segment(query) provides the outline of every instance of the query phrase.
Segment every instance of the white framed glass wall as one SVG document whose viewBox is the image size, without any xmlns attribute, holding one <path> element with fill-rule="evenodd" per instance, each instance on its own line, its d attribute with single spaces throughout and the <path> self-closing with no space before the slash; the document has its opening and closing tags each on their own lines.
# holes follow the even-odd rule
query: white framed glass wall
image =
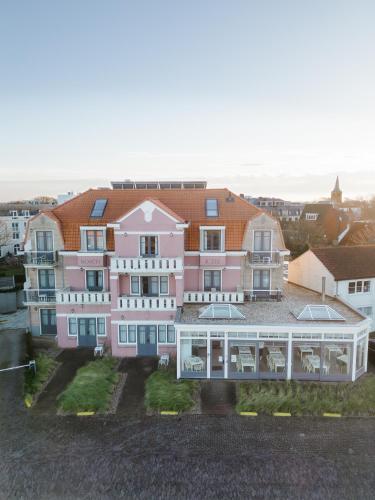
<svg viewBox="0 0 375 500">
<path fill-rule="evenodd" d="M 367 348 L 368 334 L 367 330 L 358 331 L 358 327 L 353 328 L 354 331 L 342 333 L 337 332 L 327 333 L 317 331 L 307 332 L 286 332 L 232 331 L 210 331 L 202 326 L 201 331 L 190 330 L 185 326 L 176 325 L 177 335 L 178 378 L 217 378 L 240 379 L 288 379 L 334 381 L 353 381 L 367 370 Z"/>
</svg>

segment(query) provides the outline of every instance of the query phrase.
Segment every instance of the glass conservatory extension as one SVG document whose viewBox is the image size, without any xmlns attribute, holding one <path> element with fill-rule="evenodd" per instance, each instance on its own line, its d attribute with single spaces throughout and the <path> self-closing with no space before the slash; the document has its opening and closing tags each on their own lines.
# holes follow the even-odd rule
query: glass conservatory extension
<svg viewBox="0 0 375 500">
<path fill-rule="evenodd" d="M 248 328 L 242 331 L 232 331 L 233 325 L 209 325 L 176 325 L 177 337 L 177 378 L 246 379 L 290 379 L 332 381 L 353 381 L 367 370 L 367 358 L 368 330 L 354 325 L 349 329 L 332 331 L 328 328 L 320 332 L 316 330 L 309 332 L 307 326 L 302 330 L 297 329 L 280 331 L 261 331 Z"/>
</svg>

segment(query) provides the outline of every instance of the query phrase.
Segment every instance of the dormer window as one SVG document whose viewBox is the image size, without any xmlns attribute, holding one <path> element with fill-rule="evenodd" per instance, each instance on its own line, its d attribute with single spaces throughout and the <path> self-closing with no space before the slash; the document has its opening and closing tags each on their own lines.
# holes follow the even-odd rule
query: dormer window
<svg viewBox="0 0 375 500">
<path fill-rule="evenodd" d="M 11 217 L 13 218 L 17 218 L 18 216 L 18 211 L 16 210 L 12 211 L 11 212 Z"/>
<path fill-rule="evenodd" d="M 306 213 L 305 216 L 306 220 L 315 221 L 318 219 L 318 214 L 316 213 Z"/>
<path fill-rule="evenodd" d="M 150 257 L 157 256 L 158 254 L 158 237 L 156 236 L 141 236 L 140 239 L 140 255 L 143 257 Z"/>
<path fill-rule="evenodd" d="M 218 200 L 216 199 L 207 199 L 206 202 L 206 216 L 209 217 L 218 217 Z"/>
<path fill-rule="evenodd" d="M 26 217 L 30 217 L 30 211 L 28 210 L 23 210 L 23 216 Z"/>
<path fill-rule="evenodd" d="M 104 231 L 102 230 L 86 230 L 86 250 L 89 251 L 103 251 L 104 249 Z"/>
</svg>

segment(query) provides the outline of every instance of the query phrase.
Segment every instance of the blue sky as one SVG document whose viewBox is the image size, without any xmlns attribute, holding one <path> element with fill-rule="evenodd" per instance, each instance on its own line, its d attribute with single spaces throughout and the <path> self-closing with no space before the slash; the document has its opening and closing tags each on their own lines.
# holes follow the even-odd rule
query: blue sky
<svg viewBox="0 0 375 500">
<path fill-rule="evenodd" d="M 109 180 L 128 178 L 207 178 L 210 186 L 227 185 L 237 192 L 282 196 L 294 199 L 310 199 L 326 195 L 337 173 L 341 175 L 344 192 L 352 196 L 375 194 L 374 90 L 375 86 L 375 2 L 362 0 L 262 0 L 116 1 L 53 1 L 9 1 L 0 2 L 0 200 L 73 190 L 81 190 L 94 185 L 106 185 Z"/>
</svg>

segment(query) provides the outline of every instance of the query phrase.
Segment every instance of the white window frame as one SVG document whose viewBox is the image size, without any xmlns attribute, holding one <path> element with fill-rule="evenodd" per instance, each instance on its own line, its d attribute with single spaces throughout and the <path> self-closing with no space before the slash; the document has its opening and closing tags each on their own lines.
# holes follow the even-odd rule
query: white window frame
<svg viewBox="0 0 375 500">
<path fill-rule="evenodd" d="M 225 226 L 200 226 L 200 252 L 203 253 L 215 253 L 213 254 L 221 253 L 225 252 Z M 220 250 L 205 250 L 205 231 L 219 231 L 221 232 L 220 239 Z"/>
<path fill-rule="evenodd" d="M 118 345 L 124 346 L 129 345 L 129 346 L 133 346 L 137 345 L 137 326 L 135 325 L 130 325 L 126 323 L 119 323 L 118 326 Z M 135 327 L 136 331 L 135 332 L 135 341 L 133 342 L 129 342 L 129 326 Z M 121 327 L 125 327 L 126 331 L 125 333 L 126 335 L 126 341 L 124 342 L 120 340 L 120 331 Z"/>
<path fill-rule="evenodd" d="M 96 253 L 105 252 L 107 248 L 106 232 L 106 228 L 102 226 L 81 226 L 80 228 L 81 244 L 81 252 L 91 252 Z M 103 249 L 97 250 L 88 250 L 87 245 L 87 231 L 101 231 L 103 234 Z"/>
<path fill-rule="evenodd" d="M 105 288 L 105 269 L 103 268 L 86 268 L 84 269 L 85 279 L 85 290 L 88 292 L 94 293 L 98 292 L 98 293 L 106 291 Z M 102 279 L 103 285 L 102 290 L 89 290 L 87 284 L 87 273 L 93 271 L 102 272 Z"/>
<path fill-rule="evenodd" d="M 348 295 L 364 294 L 368 294 L 371 293 L 372 284 L 370 279 L 365 279 L 361 280 L 352 280 L 348 281 L 347 290 Z M 369 284 L 369 288 L 366 292 L 364 289 L 364 286 L 367 281 Z M 354 291 L 350 293 L 350 284 L 354 284 Z M 357 289 L 360 288 L 360 290 Z"/>
<path fill-rule="evenodd" d="M 317 213 L 306 213 L 305 216 L 305 220 L 312 221 L 316 221 L 318 219 L 318 215 L 320 214 Z"/>
<path fill-rule="evenodd" d="M 222 292 L 223 290 L 223 271 L 222 269 L 214 268 L 204 268 L 202 274 L 202 291 L 208 293 L 210 293 L 210 289 L 209 291 L 205 291 L 205 272 L 208 271 L 215 271 L 220 272 L 220 290 L 217 290 L 218 292 Z"/>
<path fill-rule="evenodd" d="M 160 255 L 160 239 L 158 235 L 154 234 L 141 234 L 139 237 L 139 242 L 138 240 L 139 246 L 139 256 L 143 258 L 150 258 L 159 257 Z M 156 251 L 155 255 L 143 255 L 141 251 L 142 247 L 141 240 L 142 242 L 142 238 L 147 238 L 149 237 L 154 237 L 156 240 Z"/>
</svg>

